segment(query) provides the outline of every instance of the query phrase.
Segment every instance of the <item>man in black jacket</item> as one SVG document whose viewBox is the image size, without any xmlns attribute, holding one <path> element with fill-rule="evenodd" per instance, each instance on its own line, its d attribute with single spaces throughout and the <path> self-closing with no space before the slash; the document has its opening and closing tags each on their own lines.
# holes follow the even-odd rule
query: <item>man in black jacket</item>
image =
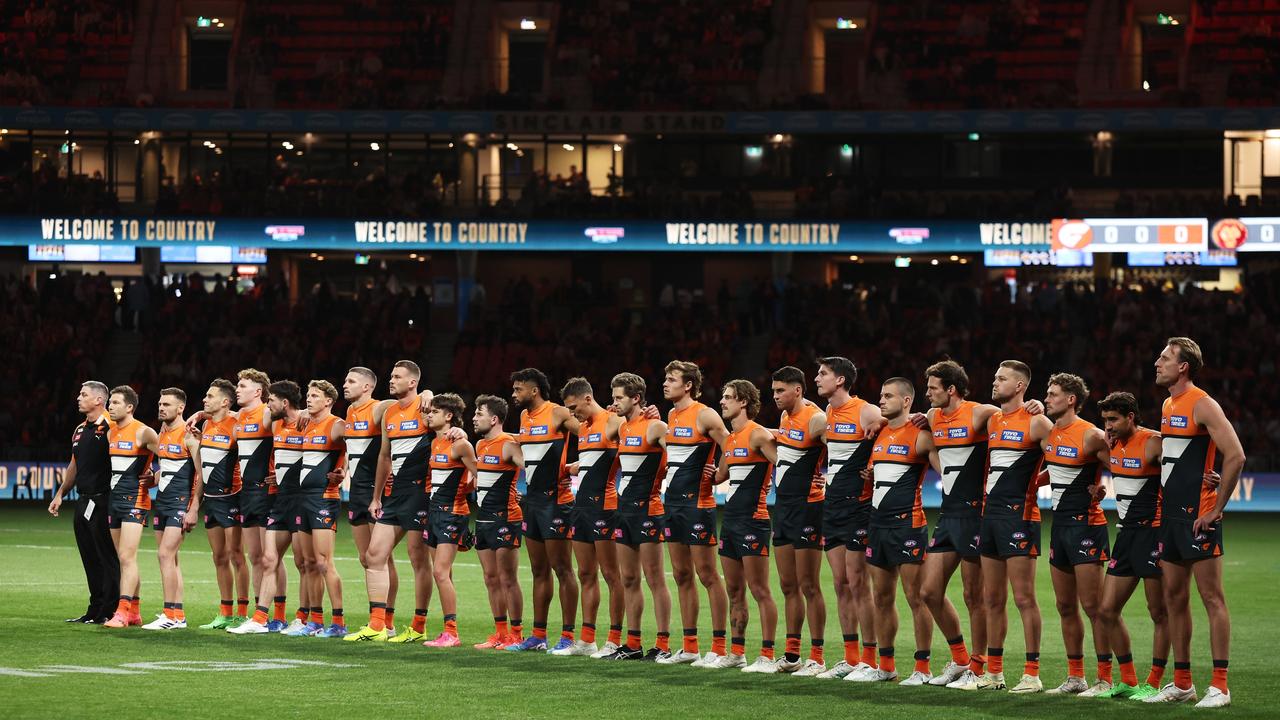
<svg viewBox="0 0 1280 720">
<path fill-rule="evenodd" d="M 76 429 L 72 438 L 72 456 L 62 482 L 48 508 L 51 515 L 57 517 L 65 495 L 74 486 L 77 493 L 74 522 L 74 532 L 89 588 L 89 603 L 84 615 L 66 622 L 101 624 L 109 618 L 119 593 L 119 564 L 109 531 L 107 518 L 111 471 L 111 463 L 108 450 L 108 432 L 111 422 L 105 411 L 108 394 L 107 385 L 97 381 L 87 381 L 82 385 L 78 398 L 79 410 L 86 418 Z"/>
</svg>

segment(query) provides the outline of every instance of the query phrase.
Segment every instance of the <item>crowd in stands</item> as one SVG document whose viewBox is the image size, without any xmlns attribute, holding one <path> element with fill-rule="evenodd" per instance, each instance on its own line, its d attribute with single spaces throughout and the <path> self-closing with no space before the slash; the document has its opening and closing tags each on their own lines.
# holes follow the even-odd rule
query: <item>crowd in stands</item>
<svg viewBox="0 0 1280 720">
<path fill-rule="evenodd" d="M 0 68 L 0 105 L 88 105 L 111 106 L 126 104 L 123 93 L 129 50 L 132 44 L 134 2 L 130 0 L 5 0 L 0 3 L 0 41 L 3 45 L 3 64 Z M 84 88 L 79 87 L 82 81 L 89 81 Z"/>
<path fill-rule="evenodd" d="M 1280 277 L 1274 271 L 1250 273 L 1239 292 L 1206 291 L 1193 285 L 1159 284 L 1097 286 L 1024 282 L 1013 297 L 1003 280 L 985 286 L 968 276 L 947 282 L 907 272 L 873 284 L 823 286 L 757 283 L 711 288 L 663 288 L 650 295 L 582 279 L 563 286 L 521 278 L 489 293 L 477 293 L 451 357 L 440 363 L 430 340 L 430 292 L 387 276 L 344 294 L 323 282 L 304 290 L 301 302 L 290 307 L 285 285 L 268 276 L 246 292 L 223 280 L 193 277 L 165 288 L 153 280 L 136 281 L 117 298 L 103 277 L 43 279 L 38 290 L 10 277 L 0 284 L 0 294 L 10 310 L 0 321 L 5 337 L 26 350 L 0 370 L 15 390 L 0 400 L 0 456 L 12 459 L 62 460 L 67 435 L 77 422 L 75 396 L 79 383 L 104 371 L 108 338 L 117 325 L 140 329 L 143 348 L 128 378 L 143 394 L 139 417 L 153 420 L 155 392 L 168 384 L 186 388 L 195 411 L 209 380 L 251 366 L 300 382 L 320 377 L 339 383 L 351 365 L 366 364 L 383 376 L 395 359 L 413 358 L 425 368 L 451 367 L 451 378 L 427 376 L 423 384 L 472 396 L 484 392 L 509 393 L 509 372 L 528 365 L 542 368 L 557 389 L 569 376 L 584 375 L 604 394 L 611 375 L 623 370 L 638 372 L 650 383 L 649 400 L 661 404 L 662 368 L 675 357 L 701 364 L 708 379 L 702 401 L 716 404 L 719 384 L 738 373 L 767 388 L 771 369 L 790 363 L 810 372 L 819 354 L 849 354 L 863 369 L 857 392 L 873 399 L 882 380 L 895 374 L 919 378 L 926 364 L 948 355 L 969 368 L 972 399 L 986 401 L 991 373 L 1001 360 L 1015 357 L 1033 367 L 1032 396 L 1038 396 L 1051 372 L 1074 371 L 1089 381 L 1094 403 L 1111 390 L 1128 390 L 1140 397 L 1145 425 L 1156 427 L 1164 391 L 1153 385 L 1152 363 L 1166 336 L 1191 334 L 1205 351 L 1206 367 L 1197 381 L 1221 402 L 1245 443 L 1251 472 L 1280 469 L 1280 420 L 1273 411 L 1280 397 L 1275 358 L 1280 354 Z M 766 401 L 762 422 L 776 422 L 776 409 Z M 1090 403 L 1084 417 L 1097 422 L 1096 404 Z"/>
<path fill-rule="evenodd" d="M 747 109 L 754 105 L 756 84 L 771 31 L 773 0 L 734 0 L 714 3 L 668 2 L 661 0 L 561 0 L 552 74 L 563 77 L 589 79 L 594 107 L 623 110 Z"/>
</svg>

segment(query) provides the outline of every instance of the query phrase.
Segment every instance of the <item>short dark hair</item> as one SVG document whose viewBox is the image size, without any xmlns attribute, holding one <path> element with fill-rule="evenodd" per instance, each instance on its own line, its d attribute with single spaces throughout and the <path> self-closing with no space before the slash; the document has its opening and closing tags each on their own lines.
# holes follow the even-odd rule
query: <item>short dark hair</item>
<svg viewBox="0 0 1280 720">
<path fill-rule="evenodd" d="M 1064 393 L 1075 396 L 1077 412 L 1083 406 L 1089 395 L 1089 390 L 1086 383 L 1080 376 L 1068 373 L 1055 373 L 1049 379 L 1049 385 L 1058 385 Z"/>
<path fill-rule="evenodd" d="M 757 416 L 761 409 L 761 400 L 759 391 L 753 383 L 744 379 L 734 379 L 725 383 L 724 387 L 732 389 L 736 398 L 746 404 L 748 418 L 753 419 Z"/>
<path fill-rule="evenodd" d="M 834 375 L 845 378 L 844 389 L 848 392 L 853 393 L 853 387 L 857 379 L 858 371 L 855 365 L 850 359 L 840 356 L 830 356 L 817 358 L 817 363 L 822 366 L 826 366 Z"/>
<path fill-rule="evenodd" d="M 966 397 L 968 393 L 968 379 L 966 371 L 960 364 L 952 360 L 944 360 L 929 366 L 925 373 L 926 378 L 935 377 L 941 381 L 944 390 L 954 386 L 958 395 L 962 398 Z"/>
<path fill-rule="evenodd" d="M 573 377 L 568 380 L 560 391 L 562 398 L 569 397 L 583 398 L 588 395 L 593 395 L 593 389 L 589 382 L 583 377 Z"/>
<path fill-rule="evenodd" d="M 544 400 L 550 400 L 551 389 L 549 380 L 545 373 L 538 369 L 534 368 L 525 368 L 514 372 L 510 376 L 511 383 L 520 382 L 532 384 L 538 388 L 540 396 Z"/>
<path fill-rule="evenodd" d="M 772 374 L 772 380 L 789 384 L 797 384 L 801 386 L 802 392 L 806 387 L 806 383 L 804 373 L 798 368 L 789 365 L 778 369 Z"/>
<path fill-rule="evenodd" d="M 181 403 L 185 404 L 187 400 L 187 395 L 182 389 L 175 387 L 169 387 L 161 390 L 160 393 L 161 396 L 168 395 L 174 397 Z"/>
<path fill-rule="evenodd" d="M 665 365 L 664 374 L 675 373 L 679 374 L 682 382 L 691 383 L 690 397 L 696 398 L 701 395 L 701 389 L 703 381 L 703 376 L 698 364 L 688 361 L 674 360 Z"/>
<path fill-rule="evenodd" d="M 1167 340 L 1167 345 L 1177 348 L 1179 361 L 1188 363 L 1188 376 L 1194 378 L 1197 373 L 1204 365 L 1202 352 L 1197 342 L 1187 337 L 1172 337 Z"/>
<path fill-rule="evenodd" d="M 362 366 L 356 366 L 349 369 L 348 373 L 354 373 L 366 378 L 369 381 L 376 384 L 377 380 L 376 374 L 369 368 Z"/>
<path fill-rule="evenodd" d="M 302 393 L 298 384 L 291 380 L 283 380 L 274 382 L 269 386 L 268 393 L 288 402 L 290 406 L 296 409 L 300 408 L 302 404 Z"/>
<path fill-rule="evenodd" d="M 895 376 L 884 381 L 883 385 L 897 384 L 903 391 L 903 394 L 915 398 L 915 387 L 911 380 L 905 377 L 899 376 Z"/>
<path fill-rule="evenodd" d="M 421 369 L 416 363 L 410 360 L 401 360 L 394 363 L 393 368 L 402 368 L 406 370 L 415 378 L 420 379 L 421 377 Z"/>
<path fill-rule="evenodd" d="M 466 407 L 465 401 L 459 395 L 452 393 L 443 393 L 438 395 L 434 395 L 431 400 L 430 405 L 435 408 L 452 414 L 452 419 L 449 421 L 454 425 L 461 423 Z"/>
<path fill-rule="evenodd" d="M 623 372 L 614 376 L 611 381 L 611 388 L 622 388 L 627 397 L 640 397 L 643 401 L 647 388 L 645 380 L 640 376 L 636 374 L 628 372 Z"/>
<path fill-rule="evenodd" d="M 1109 394 L 1098 403 L 1099 412 L 1115 412 L 1122 416 L 1131 414 L 1137 417 L 1140 412 L 1137 399 L 1131 392 L 1117 391 Z"/>
<path fill-rule="evenodd" d="M 235 385 L 228 380 L 223 378 L 217 378 L 211 382 L 210 387 L 216 389 L 222 393 L 228 400 L 235 401 Z"/>
<path fill-rule="evenodd" d="M 476 407 L 485 409 L 501 423 L 505 422 L 509 409 L 507 402 L 498 396 L 486 394 L 482 394 L 476 398 Z"/>
<path fill-rule="evenodd" d="M 1028 385 L 1032 377 L 1030 367 L 1024 362 L 1016 360 L 1005 360 L 1000 363 L 999 367 L 1010 369 L 1025 376 Z"/>
<path fill-rule="evenodd" d="M 136 408 L 139 402 L 138 396 L 135 390 L 128 385 L 120 385 L 111 389 L 110 395 L 120 394 L 127 405 L 131 405 Z"/>
</svg>

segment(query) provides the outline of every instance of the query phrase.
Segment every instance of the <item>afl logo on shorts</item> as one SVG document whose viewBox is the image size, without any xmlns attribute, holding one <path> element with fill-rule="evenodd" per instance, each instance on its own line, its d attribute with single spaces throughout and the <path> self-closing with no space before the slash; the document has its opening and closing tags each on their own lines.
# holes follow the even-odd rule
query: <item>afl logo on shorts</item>
<svg viewBox="0 0 1280 720">
<path fill-rule="evenodd" d="M 1217 247 L 1226 250 L 1236 250 L 1245 243 L 1248 237 L 1248 229 L 1239 219 L 1222 219 L 1215 223 L 1211 230 L 1211 238 Z"/>
<path fill-rule="evenodd" d="M 1012 533 L 1011 537 L 1016 540 L 1020 540 L 1026 538 L 1026 533 L 1019 531 Z"/>
<path fill-rule="evenodd" d="M 1080 544 L 1084 547 L 1090 547 L 1094 545 L 1094 540 L 1090 538 L 1082 538 Z"/>
</svg>

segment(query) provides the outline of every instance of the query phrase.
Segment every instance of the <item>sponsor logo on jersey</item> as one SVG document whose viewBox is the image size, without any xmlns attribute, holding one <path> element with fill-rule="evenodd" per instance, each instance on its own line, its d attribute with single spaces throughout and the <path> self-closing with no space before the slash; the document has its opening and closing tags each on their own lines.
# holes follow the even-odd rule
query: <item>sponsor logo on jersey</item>
<svg viewBox="0 0 1280 720">
<path fill-rule="evenodd" d="M 890 444 L 886 452 L 890 455 L 908 456 L 910 449 L 908 445 L 896 444 Z"/>
<path fill-rule="evenodd" d="M 1056 448 L 1056 454 L 1060 457 L 1073 458 L 1077 458 L 1079 453 L 1078 448 L 1070 446 L 1061 446 L 1061 445 Z"/>
<path fill-rule="evenodd" d="M 290 436 L 285 439 L 286 443 L 290 445 L 300 445 L 304 444 L 305 438 L 301 436 Z"/>
<path fill-rule="evenodd" d="M 1138 458 L 1123 458 L 1122 463 L 1122 467 L 1128 469 L 1139 469 L 1142 465 L 1142 460 Z"/>
<path fill-rule="evenodd" d="M 548 426 L 544 425 L 540 425 L 538 426 L 531 426 L 529 429 L 529 434 L 535 436 L 544 436 L 548 434 Z"/>
<path fill-rule="evenodd" d="M 123 450 L 132 450 L 134 443 L 131 441 L 119 441 L 112 444 L 116 449 Z"/>
<path fill-rule="evenodd" d="M 417 419 L 401 421 L 399 425 L 399 430 L 403 431 L 412 430 L 417 430 L 419 427 L 419 423 Z"/>
<path fill-rule="evenodd" d="M 1010 430 L 1006 429 L 1001 432 L 1000 439 L 1007 442 L 1024 442 L 1024 432 L 1016 430 Z"/>
<path fill-rule="evenodd" d="M 643 439 L 639 436 L 627 436 L 624 441 L 624 445 L 630 447 L 641 447 Z"/>
<path fill-rule="evenodd" d="M 1169 425 L 1174 428 L 1188 428 L 1188 421 L 1186 416 L 1175 415 L 1169 417 Z"/>
<path fill-rule="evenodd" d="M 732 457 L 749 457 L 749 452 L 748 448 L 734 448 L 732 451 Z"/>
<path fill-rule="evenodd" d="M 245 432 L 258 432 L 260 428 L 260 425 L 256 423 L 244 424 L 242 431 Z"/>
<path fill-rule="evenodd" d="M 858 431 L 856 423 L 836 423 L 834 427 L 834 432 L 841 434 L 856 434 Z"/>
<path fill-rule="evenodd" d="M 354 430 L 359 431 L 363 431 L 368 430 L 369 425 L 368 421 L 362 421 L 355 421 L 352 426 Z"/>
<path fill-rule="evenodd" d="M 789 439 L 795 441 L 804 441 L 805 434 L 803 431 L 795 429 L 789 429 L 787 435 Z"/>
<path fill-rule="evenodd" d="M 167 444 L 165 447 L 166 452 L 172 454 L 176 454 L 181 453 L 183 449 L 181 445 L 171 444 Z"/>
<path fill-rule="evenodd" d="M 448 463 L 449 459 L 447 454 L 438 453 L 434 455 L 434 460 L 439 463 Z"/>
<path fill-rule="evenodd" d="M 501 460 L 500 456 L 494 455 L 489 455 L 485 454 L 482 459 L 482 462 L 486 464 L 493 465 L 500 464 Z"/>
<path fill-rule="evenodd" d="M 681 438 L 689 438 L 693 437 L 693 429 L 690 427 L 674 427 L 674 437 Z"/>
<path fill-rule="evenodd" d="M 598 432 L 588 434 L 585 442 L 592 443 L 596 443 L 601 441 L 602 434 Z"/>
<path fill-rule="evenodd" d="M 317 435 L 311 437 L 311 442 L 318 444 L 324 444 L 328 442 L 329 438 L 325 435 Z"/>
<path fill-rule="evenodd" d="M 969 438 L 969 427 L 959 427 L 957 428 L 950 428 L 947 432 L 947 437 L 953 439 Z"/>
<path fill-rule="evenodd" d="M 220 443 L 230 443 L 230 437 L 226 435 L 218 434 L 213 436 L 213 442 Z"/>
</svg>

